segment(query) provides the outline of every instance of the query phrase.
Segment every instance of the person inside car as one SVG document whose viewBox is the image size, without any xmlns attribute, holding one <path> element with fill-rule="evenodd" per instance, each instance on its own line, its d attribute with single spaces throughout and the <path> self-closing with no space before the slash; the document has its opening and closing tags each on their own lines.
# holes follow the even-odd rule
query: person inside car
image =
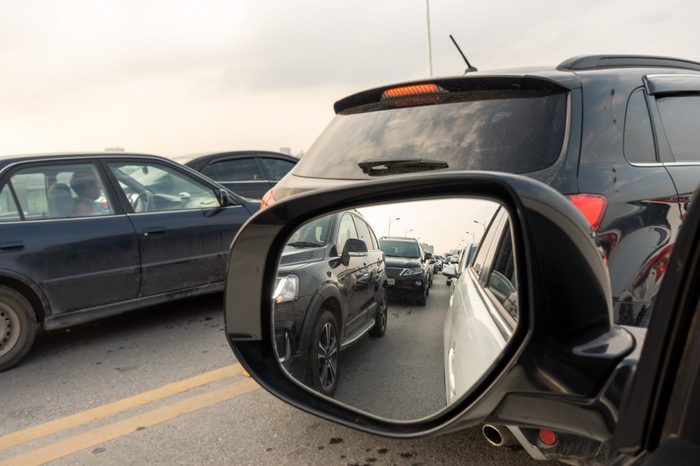
<svg viewBox="0 0 700 466">
<path fill-rule="evenodd" d="M 105 207 L 96 200 L 102 195 L 100 185 L 94 172 L 87 170 L 73 172 L 70 182 L 71 187 L 78 196 L 75 200 L 75 205 L 72 216 L 85 216 L 106 215 L 110 213 L 109 209 Z"/>
</svg>

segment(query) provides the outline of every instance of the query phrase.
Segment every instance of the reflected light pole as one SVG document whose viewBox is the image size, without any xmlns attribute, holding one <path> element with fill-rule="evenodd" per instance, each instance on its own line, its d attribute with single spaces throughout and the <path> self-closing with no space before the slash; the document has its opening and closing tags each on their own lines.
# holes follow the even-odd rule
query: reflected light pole
<svg viewBox="0 0 700 466">
<path fill-rule="evenodd" d="M 472 221 L 475 223 L 481 225 L 484 231 L 485 231 L 485 222 L 481 221 L 482 222 L 475 220 Z"/>
<path fill-rule="evenodd" d="M 408 237 L 408 233 L 412 233 L 410 232 L 414 231 L 414 229 L 407 229 L 409 230 L 405 230 L 405 232 L 404 237 Z"/>
<path fill-rule="evenodd" d="M 400 218 L 398 217 L 393 219 L 389 218 L 388 233 L 388 235 L 386 236 L 390 237 L 391 235 L 390 230 L 391 232 L 391 223 L 395 221 L 400 220 Z"/>
</svg>

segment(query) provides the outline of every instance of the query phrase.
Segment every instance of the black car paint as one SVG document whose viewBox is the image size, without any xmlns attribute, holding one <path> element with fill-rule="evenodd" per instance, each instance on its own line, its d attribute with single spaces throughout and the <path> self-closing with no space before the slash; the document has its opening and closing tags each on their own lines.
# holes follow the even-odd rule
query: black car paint
<svg viewBox="0 0 700 466">
<path fill-rule="evenodd" d="M 631 333 L 612 324 L 611 294 L 608 275 L 591 231 L 581 213 L 557 192 L 542 184 L 520 176 L 480 172 L 459 172 L 398 177 L 362 183 L 296 196 L 259 212 L 238 235 L 229 258 L 230 272 L 226 288 L 226 331 L 237 358 L 261 384 L 277 396 L 300 408 L 334 421 L 373 433 L 406 438 L 451 431 L 481 422 L 549 427 L 602 440 L 612 435 L 619 408 L 614 402 L 617 398 L 601 388 L 625 357 L 630 357 L 637 343 Z M 521 316 L 517 327 L 502 356 L 472 390 L 456 404 L 431 417 L 413 422 L 393 423 L 310 394 L 307 390 L 289 382 L 270 351 L 272 340 L 271 303 L 261 297 L 270 295 L 275 269 L 270 257 L 277 257 L 289 232 L 305 221 L 328 211 L 379 202 L 394 202 L 425 198 L 471 196 L 497 200 L 509 211 L 515 233 L 515 248 L 519 269 Z M 242 260 L 250 260 L 245 269 L 255 271 L 245 280 L 238 280 Z M 267 251 L 267 255 L 251 255 L 252 250 Z M 621 388 L 614 385 L 609 387 L 613 395 Z M 574 280 L 569 270 L 579 271 Z"/>
<path fill-rule="evenodd" d="M 643 65 L 643 59 L 628 63 L 636 67 L 613 67 L 602 69 L 568 69 L 582 62 L 578 60 L 564 62 L 558 69 L 506 70 L 495 72 L 477 72 L 455 78 L 438 78 L 428 81 L 394 84 L 355 94 L 335 103 L 336 112 L 354 111 L 369 102 L 378 101 L 384 90 L 404 85 L 430 82 L 446 88 L 467 89 L 514 88 L 540 86 L 560 87 L 568 92 L 569 105 L 567 129 L 561 155 L 550 167 L 524 175 L 548 184 L 560 192 L 567 194 L 587 193 L 603 195 L 607 200 L 607 208 L 597 231 L 598 237 L 607 255 L 614 300 L 614 320 L 623 324 L 644 325 L 659 289 L 668 260 L 693 191 L 700 179 L 700 164 L 672 162 L 654 100 L 645 87 L 644 76 L 666 74 L 700 76 L 697 70 L 670 67 L 676 62 L 663 60 L 653 67 Z M 623 144 L 628 100 L 634 91 L 643 92 L 650 112 L 658 162 L 649 164 L 631 163 L 625 156 Z M 274 200 L 280 200 L 300 192 L 342 185 L 350 181 L 299 176 L 294 169 L 274 187 Z"/>
<path fill-rule="evenodd" d="M 0 223 L 4 243 L 12 243 L 18 247 L 0 252 L 0 283 L 20 291 L 33 305 L 38 321 L 44 329 L 51 330 L 82 323 L 149 305 L 189 296 L 222 290 L 228 249 L 235 232 L 259 206 L 255 203 L 230 194 L 230 199 L 236 205 L 204 210 L 135 214 L 105 164 L 109 161 L 142 161 L 162 164 L 195 178 L 215 190 L 221 188 L 198 173 L 160 157 L 140 154 L 56 154 L 0 158 L 0 186 L 5 184 L 14 171 L 30 165 L 75 162 L 93 162 L 97 164 L 110 198 L 114 200 L 114 215 L 93 217 L 18 221 Z M 155 228 L 163 234 L 145 236 L 147 232 Z"/>
<path fill-rule="evenodd" d="M 395 280 L 394 284 L 387 287 L 391 295 L 398 296 L 402 296 L 407 293 L 414 298 L 424 295 L 429 285 L 430 275 L 428 270 L 431 265 L 424 257 L 410 258 L 386 256 L 385 258 L 387 278 Z M 403 270 L 412 268 L 421 268 L 420 273 L 402 275 Z M 422 282 L 418 286 L 416 282 Z"/>
<path fill-rule="evenodd" d="M 341 215 L 357 216 L 355 213 L 339 212 L 332 215 L 329 225 L 330 234 L 326 243 L 321 247 L 306 248 L 286 247 L 281 254 L 277 274 L 280 278 L 293 273 L 299 279 L 299 297 L 294 301 L 275 304 L 275 336 L 278 354 L 283 355 L 288 339 L 290 354 L 285 356 L 285 368 L 299 380 L 307 380 L 308 360 L 311 337 L 319 315 L 324 308 L 332 310 L 340 327 L 340 346 L 342 351 L 370 330 L 383 303 L 382 291 L 386 286 L 386 276 L 384 262 L 384 254 L 368 245 L 367 255 L 349 258 L 347 264 L 342 262 L 342 251 L 338 251 L 336 246 Z"/>
<path fill-rule="evenodd" d="M 265 179 L 257 180 L 243 180 L 233 181 L 218 179 L 213 173 L 209 175 L 218 183 L 241 196 L 253 199 L 261 199 L 263 195 L 279 181 L 268 169 L 262 161 L 262 159 L 274 159 L 296 164 L 298 159 L 292 156 L 274 152 L 260 151 L 233 151 L 231 152 L 223 152 L 201 155 L 186 162 L 185 165 L 193 169 L 206 174 L 205 171 L 215 163 L 239 159 L 253 159 L 259 173 L 263 175 Z"/>
</svg>

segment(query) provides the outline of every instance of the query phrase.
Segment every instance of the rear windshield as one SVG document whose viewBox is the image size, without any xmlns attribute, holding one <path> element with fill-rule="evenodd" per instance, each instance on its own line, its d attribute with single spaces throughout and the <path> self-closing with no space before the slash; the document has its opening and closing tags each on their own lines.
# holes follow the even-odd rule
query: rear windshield
<svg viewBox="0 0 700 466">
<path fill-rule="evenodd" d="M 419 250 L 416 243 L 407 241 L 402 241 L 380 240 L 380 248 L 385 254 L 385 256 L 391 257 L 414 258 L 420 257 Z"/>
<path fill-rule="evenodd" d="M 486 170 L 525 173 L 543 169 L 555 162 L 561 152 L 565 133 L 567 104 L 566 91 L 528 90 L 524 91 L 481 91 L 450 95 L 448 103 L 412 107 L 381 109 L 360 113 L 340 114 L 335 117 L 293 171 L 294 175 L 323 178 L 362 179 L 369 178 L 356 163 L 363 161 L 415 158 L 443 161 L 448 164 L 448 170 Z"/>
</svg>

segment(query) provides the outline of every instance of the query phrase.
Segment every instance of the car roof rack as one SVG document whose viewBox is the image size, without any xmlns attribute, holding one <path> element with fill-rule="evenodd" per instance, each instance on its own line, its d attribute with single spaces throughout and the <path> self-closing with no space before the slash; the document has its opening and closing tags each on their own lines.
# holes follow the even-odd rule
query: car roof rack
<svg viewBox="0 0 700 466">
<path fill-rule="evenodd" d="M 570 71 L 600 69 L 611 68 L 637 67 L 654 67 L 677 68 L 700 71 L 700 63 L 688 60 L 668 57 L 636 55 L 587 55 L 573 57 L 564 61 L 557 66 L 557 70 L 566 70 Z"/>
</svg>

